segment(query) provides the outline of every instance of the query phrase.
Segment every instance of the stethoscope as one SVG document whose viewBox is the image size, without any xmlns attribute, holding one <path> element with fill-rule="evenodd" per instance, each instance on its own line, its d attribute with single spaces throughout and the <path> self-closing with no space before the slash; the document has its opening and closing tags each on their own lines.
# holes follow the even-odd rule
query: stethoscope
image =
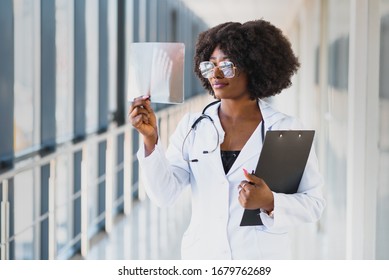
<svg viewBox="0 0 389 280">
<path fill-rule="evenodd" d="M 213 152 L 216 151 L 219 146 L 220 142 L 219 137 L 219 133 L 217 129 L 213 119 L 208 115 L 205 113 L 208 108 L 220 102 L 221 102 L 221 100 L 217 100 L 217 101 L 212 102 L 206 106 L 204 108 L 201 114 L 193 123 L 190 129 L 186 135 L 183 141 L 181 149 L 182 157 L 185 161 L 189 163 L 192 162 L 197 162 L 200 160 L 196 159 L 185 159 L 184 154 L 184 149 L 185 143 L 188 137 L 191 133 L 191 132 L 196 130 L 197 125 L 204 119 L 206 119 L 210 121 L 216 133 L 217 137 L 217 141 L 216 145 L 213 149 L 209 150 L 205 150 L 204 149 L 203 154 L 208 154 Z M 264 119 L 262 116 L 261 129 L 261 135 L 262 145 L 265 139 L 265 130 Z"/>
</svg>

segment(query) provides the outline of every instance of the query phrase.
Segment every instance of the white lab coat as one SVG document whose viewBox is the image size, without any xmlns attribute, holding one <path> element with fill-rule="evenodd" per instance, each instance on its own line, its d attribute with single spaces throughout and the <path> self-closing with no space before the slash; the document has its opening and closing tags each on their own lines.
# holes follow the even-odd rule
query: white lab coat
<svg viewBox="0 0 389 280">
<path fill-rule="evenodd" d="M 274 193 L 274 218 L 270 217 L 265 213 L 260 213 L 264 226 L 239 226 L 244 210 L 238 200 L 238 184 L 245 179 L 242 168 L 250 171 L 255 169 L 262 148 L 261 123 L 257 128 L 241 151 L 227 175 L 224 171 L 220 153 L 220 146 L 212 153 L 204 154 L 203 150 L 212 150 L 217 144 L 217 134 L 210 120 L 204 119 L 197 125 L 195 132 L 191 132 L 185 142 L 183 152 L 185 159 L 198 159 L 198 162 L 189 163 L 182 158 L 182 144 L 191 126 L 200 114 L 188 114 L 182 119 L 171 138 L 166 154 L 160 144 L 155 149 L 149 156 L 145 157 L 143 144 L 138 153 L 138 157 L 143 181 L 149 198 L 160 207 L 172 205 L 183 189 L 190 186 L 192 195 L 192 215 L 190 224 L 183 237 L 181 251 L 182 259 L 290 259 L 290 253 L 288 233 L 288 228 L 304 223 L 312 223 L 319 219 L 325 206 L 321 190 L 322 178 L 318 170 L 317 158 L 312 148 L 297 194 L 290 194 Z M 302 129 L 302 125 L 295 119 L 273 109 L 269 104 L 260 100 L 259 105 L 265 121 L 265 130 L 292 129 Z M 223 143 L 224 133 L 218 115 L 219 104 L 209 107 L 206 113 L 213 118 L 219 134 L 219 143 Z"/>
</svg>

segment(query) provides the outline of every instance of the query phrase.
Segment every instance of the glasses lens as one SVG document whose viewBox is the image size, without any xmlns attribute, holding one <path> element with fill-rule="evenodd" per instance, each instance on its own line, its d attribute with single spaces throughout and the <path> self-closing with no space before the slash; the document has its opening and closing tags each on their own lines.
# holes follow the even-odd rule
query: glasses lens
<svg viewBox="0 0 389 280">
<path fill-rule="evenodd" d="M 221 63 L 220 61 L 218 68 L 222 71 L 225 78 L 233 78 L 235 75 L 235 68 L 233 63 L 229 61 L 222 61 Z M 201 62 L 199 67 L 202 75 L 205 78 L 210 78 L 214 75 L 214 71 L 216 67 L 212 62 L 208 61 L 203 61 L 205 62 Z"/>
<path fill-rule="evenodd" d="M 209 78 L 213 75 L 213 71 L 215 67 L 215 66 L 212 62 L 206 61 L 200 63 L 200 68 L 199 66 L 202 76 L 205 78 Z"/>
<path fill-rule="evenodd" d="M 225 78 L 230 78 L 234 77 L 235 73 L 235 71 L 234 64 L 232 62 L 228 61 L 227 61 L 220 62 L 219 67 L 219 68 L 223 73 Z"/>
</svg>

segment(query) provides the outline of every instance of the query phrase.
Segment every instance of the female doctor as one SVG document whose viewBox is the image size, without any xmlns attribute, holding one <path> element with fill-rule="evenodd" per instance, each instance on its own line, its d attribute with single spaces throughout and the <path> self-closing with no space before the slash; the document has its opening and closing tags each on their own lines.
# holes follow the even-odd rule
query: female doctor
<svg viewBox="0 0 389 280">
<path fill-rule="evenodd" d="M 319 219 L 325 205 L 321 190 L 322 180 L 314 150 L 312 148 L 297 194 L 273 193 L 266 182 L 250 173 L 256 168 L 266 131 L 271 130 L 302 129 L 302 125 L 294 118 L 277 111 L 262 99 L 277 94 L 291 85 L 291 77 L 298 69 L 299 63 L 292 50 L 289 42 L 279 29 L 264 20 L 255 20 L 243 24 L 231 22 L 218 25 L 200 34 L 197 42 L 194 60 L 196 73 L 203 85 L 217 101 L 206 107 L 202 113 L 188 114 L 182 119 L 171 138 L 166 153 L 159 143 L 156 117 L 150 105 L 149 95 L 134 99 L 129 111 L 130 122 L 143 136 L 144 145 L 139 149 L 138 158 L 146 190 L 151 200 L 161 207 L 172 205 L 185 187 L 190 187 L 192 195 L 192 215 L 190 224 L 183 237 L 181 251 L 182 259 L 286 259 L 291 258 L 287 231 L 293 226 L 305 223 L 313 223 Z M 260 217 L 264 225 L 254 226 L 239 226 L 245 209 L 261 209 Z"/>
</svg>

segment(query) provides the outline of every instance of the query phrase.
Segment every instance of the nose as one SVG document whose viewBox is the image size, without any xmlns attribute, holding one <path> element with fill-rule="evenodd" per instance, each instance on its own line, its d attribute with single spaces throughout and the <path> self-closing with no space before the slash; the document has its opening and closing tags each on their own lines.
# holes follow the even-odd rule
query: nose
<svg viewBox="0 0 389 280">
<path fill-rule="evenodd" d="M 215 67 L 213 70 L 213 75 L 212 77 L 219 79 L 220 79 L 224 78 L 224 74 L 223 71 L 221 71 L 219 67 Z"/>
</svg>

